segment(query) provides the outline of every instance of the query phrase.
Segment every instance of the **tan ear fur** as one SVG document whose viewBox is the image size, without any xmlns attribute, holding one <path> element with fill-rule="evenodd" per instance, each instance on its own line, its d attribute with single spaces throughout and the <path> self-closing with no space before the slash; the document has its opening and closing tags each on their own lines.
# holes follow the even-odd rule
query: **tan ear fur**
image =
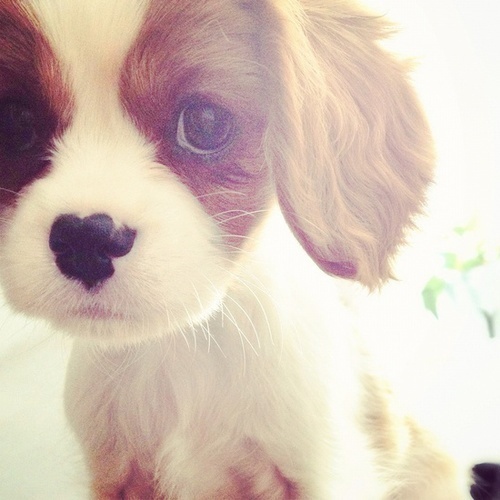
<svg viewBox="0 0 500 500">
<path fill-rule="evenodd" d="M 410 225 L 412 216 L 420 211 L 425 198 L 425 190 L 432 177 L 433 149 L 427 124 L 416 97 L 407 79 L 408 66 L 386 53 L 377 42 L 389 33 L 390 27 L 386 22 L 342 0 L 264 0 L 252 4 L 252 8 L 264 24 L 260 44 L 261 56 L 269 72 L 268 86 L 271 97 L 270 123 L 266 143 L 268 159 L 273 168 L 278 198 L 285 217 L 296 236 L 318 265 L 329 273 L 356 279 L 370 287 L 375 287 L 391 275 L 390 258 L 404 239 L 405 228 Z"/>
</svg>

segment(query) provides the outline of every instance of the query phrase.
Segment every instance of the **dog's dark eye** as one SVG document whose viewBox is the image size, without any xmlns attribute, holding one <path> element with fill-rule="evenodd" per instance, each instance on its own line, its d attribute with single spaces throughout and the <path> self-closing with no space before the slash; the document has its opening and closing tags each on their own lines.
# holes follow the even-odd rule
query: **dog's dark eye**
<svg viewBox="0 0 500 500">
<path fill-rule="evenodd" d="M 7 100 L 0 103 L 0 147 L 7 155 L 19 155 L 29 150 L 34 146 L 38 139 L 35 114 L 32 108 L 27 104 L 12 100 Z"/>
<path fill-rule="evenodd" d="M 234 137 L 235 126 L 233 115 L 224 108 L 208 101 L 199 99 L 194 99 L 183 107 L 178 117 L 176 135 L 177 144 L 185 150 L 198 155 L 208 155 L 219 152 L 229 145 Z"/>
</svg>

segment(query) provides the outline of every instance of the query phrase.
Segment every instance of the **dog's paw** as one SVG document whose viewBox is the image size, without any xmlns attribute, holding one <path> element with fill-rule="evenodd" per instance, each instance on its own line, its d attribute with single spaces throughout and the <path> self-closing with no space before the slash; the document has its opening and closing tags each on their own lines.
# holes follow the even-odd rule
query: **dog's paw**
<svg viewBox="0 0 500 500">
<path fill-rule="evenodd" d="M 470 491 L 471 495 L 474 500 L 500 500 L 500 464 L 490 463 L 482 463 L 474 466 L 472 470 L 474 483 L 471 487 Z"/>
</svg>

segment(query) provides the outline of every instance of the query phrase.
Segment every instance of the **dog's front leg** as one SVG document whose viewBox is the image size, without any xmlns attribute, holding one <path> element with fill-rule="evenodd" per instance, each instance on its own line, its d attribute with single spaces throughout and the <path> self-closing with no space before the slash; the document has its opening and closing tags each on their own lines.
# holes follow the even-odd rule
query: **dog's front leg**
<svg viewBox="0 0 500 500">
<path fill-rule="evenodd" d="M 89 463 L 92 475 L 92 491 L 93 497 L 97 500 L 153 500 L 163 498 L 158 496 L 155 488 L 153 475 L 149 472 L 142 469 L 133 462 L 124 463 L 123 457 L 116 456 L 111 460 L 106 456 L 95 456 L 89 458 Z"/>
<path fill-rule="evenodd" d="M 154 480 L 151 473 L 143 470 L 133 462 L 126 459 L 118 453 L 115 452 L 114 456 L 92 453 L 90 457 L 87 453 L 87 458 L 92 478 L 92 496 L 97 500 L 142 500 L 146 499 L 151 500 L 158 498 L 155 493 Z"/>
<path fill-rule="evenodd" d="M 138 500 L 158 498 L 155 491 L 154 472 L 155 468 L 152 459 L 154 438 L 145 431 L 141 435 L 141 426 L 144 422 L 138 417 L 139 411 L 133 396 L 133 379 L 126 352 L 98 352 L 84 345 L 76 344 L 67 371 L 65 399 L 67 417 L 81 445 L 91 477 L 92 497 L 98 500 Z"/>
</svg>

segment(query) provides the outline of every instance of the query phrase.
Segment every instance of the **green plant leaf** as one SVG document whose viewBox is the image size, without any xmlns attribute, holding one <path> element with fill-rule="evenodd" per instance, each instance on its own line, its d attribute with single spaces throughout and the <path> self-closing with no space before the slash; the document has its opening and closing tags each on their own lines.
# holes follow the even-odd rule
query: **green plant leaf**
<svg viewBox="0 0 500 500">
<path fill-rule="evenodd" d="M 446 282 L 440 278 L 436 277 L 432 277 L 423 289 L 422 294 L 423 301 L 426 308 L 433 313 L 436 318 L 438 318 L 437 305 L 437 301 L 438 297 L 446 287 Z"/>
<path fill-rule="evenodd" d="M 489 336 L 491 338 L 495 338 L 495 334 L 494 319 L 492 315 L 487 312 L 483 310 L 482 312 L 485 318 L 488 330 Z"/>
<path fill-rule="evenodd" d="M 461 264 L 460 269 L 463 271 L 467 271 L 476 267 L 478 267 L 484 265 L 486 261 L 485 262 L 484 254 L 480 253 L 472 259 L 470 259 L 466 261 Z"/>
<path fill-rule="evenodd" d="M 459 260 L 456 254 L 449 252 L 442 254 L 444 259 L 444 265 L 446 268 L 453 269 L 459 269 Z"/>
<path fill-rule="evenodd" d="M 453 229 L 453 232 L 459 236 L 463 236 L 466 233 L 470 231 L 474 224 L 470 223 L 466 226 L 462 226 L 456 227 Z"/>
</svg>

